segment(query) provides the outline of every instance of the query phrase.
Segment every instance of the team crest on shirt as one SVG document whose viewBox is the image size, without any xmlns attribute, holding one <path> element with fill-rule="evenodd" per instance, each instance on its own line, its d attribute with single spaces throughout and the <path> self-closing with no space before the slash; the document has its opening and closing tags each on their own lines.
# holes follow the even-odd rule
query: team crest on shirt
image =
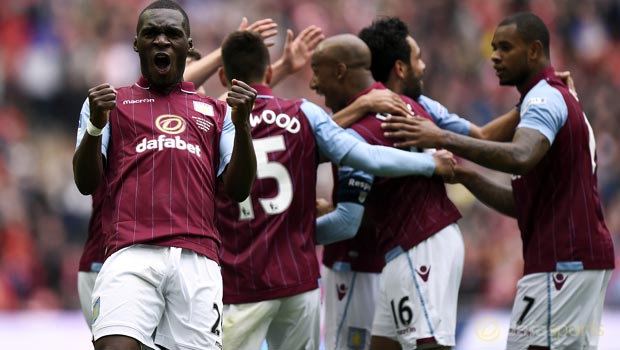
<svg viewBox="0 0 620 350">
<path fill-rule="evenodd" d="M 206 116 L 214 117 L 214 111 L 213 106 L 210 105 L 204 102 L 198 101 L 193 101 L 194 110 L 197 112 L 202 114 Z"/>
<path fill-rule="evenodd" d="M 562 273 L 558 273 L 554 275 L 553 276 L 553 280 L 556 290 L 559 291 L 561 290 L 563 286 L 566 281 L 568 276 Z"/>
<path fill-rule="evenodd" d="M 338 300 L 341 301 L 345 296 L 348 290 L 348 288 L 346 284 L 343 283 L 341 284 L 336 285 Z"/>
<path fill-rule="evenodd" d="M 100 313 L 100 297 L 98 297 L 93 305 L 92 315 L 93 319 L 92 321 L 94 325 L 94 323 L 97 319 Z"/>
<path fill-rule="evenodd" d="M 349 327 L 348 336 L 348 340 L 347 344 L 349 349 L 364 349 L 366 340 L 366 329 L 351 327 Z"/>
</svg>

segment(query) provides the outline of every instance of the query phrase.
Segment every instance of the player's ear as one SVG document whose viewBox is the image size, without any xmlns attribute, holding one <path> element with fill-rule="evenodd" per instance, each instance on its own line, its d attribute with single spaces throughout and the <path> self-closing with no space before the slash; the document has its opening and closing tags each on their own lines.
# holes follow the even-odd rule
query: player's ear
<svg viewBox="0 0 620 350">
<path fill-rule="evenodd" d="M 338 63 L 336 66 L 336 76 L 338 79 L 342 79 L 345 75 L 347 70 L 347 68 L 346 64 L 342 63 Z"/>
<path fill-rule="evenodd" d="M 407 65 L 402 61 L 397 59 L 393 67 L 393 73 L 400 79 L 404 79 L 404 78 L 406 74 Z"/>
<path fill-rule="evenodd" d="M 135 52 L 138 52 L 137 43 L 137 36 L 135 36 L 134 39 L 133 44 L 133 48 Z"/>
<path fill-rule="evenodd" d="M 193 48 L 193 42 L 192 38 L 188 38 L 188 44 L 190 49 Z"/>
<path fill-rule="evenodd" d="M 218 75 L 220 82 L 221 83 L 223 87 L 228 88 L 230 85 L 230 83 L 228 79 L 225 74 L 223 67 L 220 66 L 218 69 Z"/>
<path fill-rule="evenodd" d="M 265 83 L 270 86 L 273 73 L 271 65 L 268 65 L 266 70 L 265 77 Z"/>
<path fill-rule="evenodd" d="M 528 58 L 533 61 L 535 61 L 541 57 L 542 56 L 544 56 L 543 47 L 542 43 L 538 40 L 536 40 L 528 46 Z"/>
</svg>

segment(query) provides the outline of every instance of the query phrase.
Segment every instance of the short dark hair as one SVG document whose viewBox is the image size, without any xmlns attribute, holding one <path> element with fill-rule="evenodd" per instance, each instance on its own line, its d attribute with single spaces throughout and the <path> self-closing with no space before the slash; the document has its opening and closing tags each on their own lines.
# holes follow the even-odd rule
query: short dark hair
<svg viewBox="0 0 620 350">
<path fill-rule="evenodd" d="M 269 52 L 260 35 L 256 32 L 243 30 L 233 32 L 226 37 L 223 42 L 221 47 L 223 66 L 224 71 L 228 79 L 238 79 L 249 83 L 258 82 L 263 78 L 270 61 Z"/>
<path fill-rule="evenodd" d="M 406 24 L 396 17 L 385 17 L 376 20 L 369 26 L 362 29 L 358 35 L 367 45 L 370 49 L 372 58 L 371 63 L 371 70 L 375 80 L 385 83 L 388 79 L 391 71 L 396 61 L 400 60 L 408 64 L 410 63 L 411 48 L 406 40 L 409 34 L 408 28 Z"/>
<path fill-rule="evenodd" d="M 521 12 L 512 15 L 502 20 L 498 26 L 510 25 L 514 23 L 519 34 L 524 41 L 529 44 L 537 40 L 541 42 L 543 47 L 543 51 L 546 57 L 550 59 L 550 37 L 548 29 L 543 21 L 535 14 L 527 12 Z"/>
<path fill-rule="evenodd" d="M 189 19 L 187 14 L 181 6 L 176 1 L 170 0 L 156 0 L 143 9 L 139 14 L 138 21 L 136 29 L 136 33 L 139 34 L 141 23 L 141 18 L 145 11 L 153 9 L 170 9 L 178 11 L 182 14 L 184 21 L 183 25 L 183 29 L 185 30 L 188 37 L 190 36 L 190 26 Z"/>
</svg>

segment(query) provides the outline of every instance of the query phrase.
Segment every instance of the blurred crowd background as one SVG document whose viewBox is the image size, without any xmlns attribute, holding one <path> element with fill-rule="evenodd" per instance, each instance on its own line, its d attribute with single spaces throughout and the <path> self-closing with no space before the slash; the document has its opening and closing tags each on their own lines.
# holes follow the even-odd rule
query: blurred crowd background
<svg viewBox="0 0 620 350">
<path fill-rule="evenodd" d="M 138 14 L 147 2 L 132 0 L 3 0 L 0 10 L 0 310 L 77 309 L 76 273 L 90 213 L 90 198 L 79 195 L 73 182 L 71 166 L 79 111 L 90 87 L 106 82 L 119 86 L 133 83 L 139 76 L 138 58 L 132 47 Z M 425 93 L 476 124 L 483 124 L 512 108 L 519 101 L 515 88 L 499 86 L 490 62 L 490 41 L 497 23 L 506 15 L 521 10 L 533 11 L 546 22 L 551 32 L 552 63 L 559 70 L 571 70 L 580 98 L 597 137 L 599 192 L 619 257 L 620 227 L 620 88 L 620 1 L 616 0 L 515 0 L 435 0 L 431 1 L 397 0 L 276 0 L 242 1 L 186 0 L 181 2 L 190 16 L 192 37 L 197 48 L 205 54 L 217 48 L 225 35 L 236 29 L 244 15 L 252 22 L 261 18 L 271 18 L 279 23 L 279 34 L 270 50 L 274 60 L 281 54 L 286 27 L 297 32 L 311 24 L 319 25 L 327 36 L 343 33 L 356 33 L 379 15 L 397 15 L 407 23 L 422 49 L 422 56 L 426 63 Z M 465 216 L 460 222 L 465 241 L 466 258 L 460 298 L 461 317 L 473 308 L 486 307 L 509 308 L 514 296 L 516 281 L 522 274 L 521 242 L 515 221 L 491 211 L 474 199 L 461 187 L 450 186 L 450 194 Z M 307 87 L 312 71 L 307 67 L 276 86 L 275 93 L 288 98 L 304 97 L 321 105 L 324 101 Z M 620 277 L 616 271 L 607 294 L 607 308 L 620 309 Z M 205 84 L 208 94 L 216 96 L 224 91 L 215 78 Z M 507 179 L 506 175 L 491 173 L 499 179 Z"/>
</svg>

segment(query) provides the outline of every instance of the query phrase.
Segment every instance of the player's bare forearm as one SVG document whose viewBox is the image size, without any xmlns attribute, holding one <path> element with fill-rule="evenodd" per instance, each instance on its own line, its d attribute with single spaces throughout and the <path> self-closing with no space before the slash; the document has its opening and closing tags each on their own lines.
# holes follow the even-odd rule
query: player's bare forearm
<svg viewBox="0 0 620 350">
<path fill-rule="evenodd" d="M 472 134 L 469 136 L 491 141 L 507 142 L 513 139 L 516 128 L 520 121 L 520 116 L 517 109 L 513 109 L 508 112 L 496 118 L 479 129 L 479 135 L 473 135 L 473 129 L 472 127 Z"/>
<path fill-rule="evenodd" d="M 348 127 L 364 116 L 367 112 L 368 108 L 364 100 L 358 99 L 347 106 L 343 109 L 332 115 L 333 121 L 341 127 L 346 128 Z"/>
<path fill-rule="evenodd" d="M 79 191 L 83 194 L 88 195 L 93 193 L 97 188 L 103 176 L 102 135 L 97 136 L 92 136 L 89 130 L 91 126 L 95 128 L 102 129 L 106 126 L 109 120 L 110 111 L 116 106 L 116 99 L 117 91 L 112 85 L 105 83 L 89 89 L 88 94 L 90 114 L 88 126 L 85 126 L 87 131 L 84 135 L 73 157 L 73 162 L 74 180 Z"/>
<path fill-rule="evenodd" d="M 437 146 L 447 149 L 458 155 L 468 159 L 483 166 L 508 173 L 518 175 L 522 175 L 530 171 L 540 160 L 544 155 L 550 146 L 548 140 L 536 130 L 524 128 L 519 128 L 511 142 L 502 142 L 478 140 L 470 137 L 460 135 L 450 132 L 443 132 L 444 137 L 438 142 Z"/>
<path fill-rule="evenodd" d="M 225 190 L 229 197 L 239 202 L 245 200 L 250 193 L 251 189 L 256 173 L 256 159 L 251 137 L 249 126 L 247 127 L 236 127 L 234 144 L 231 159 L 225 171 L 222 175 L 222 179 Z"/>
<path fill-rule="evenodd" d="M 221 56 L 221 48 L 219 48 L 191 64 L 186 66 L 185 71 L 183 76 L 184 80 L 194 83 L 195 87 L 197 88 L 202 85 L 214 74 L 215 74 L 222 63 Z"/>
<path fill-rule="evenodd" d="M 512 217 L 516 216 L 514 200 L 511 187 L 509 186 L 499 184 L 471 170 L 465 169 L 458 166 L 455 177 L 458 182 L 462 184 L 477 198 L 483 203 L 505 215 Z"/>
<path fill-rule="evenodd" d="M 285 63 L 282 57 L 275 62 L 271 65 L 272 69 L 272 75 L 271 80 L 269 84 L 272 88 L 276 85 L 291 73 Z"/>
<path fill-rule="evenodd" d="M 287 29 L 287 36 L 282 56 L 272 65 L 272 76 L 270 84 L 273 87 L 287 76 L 298 71 L 306 65 L 316 47 L 324 38 L 321 28 L 311 25 L 300 32 L 295 38 L 292 30 Z"/>
<path fill-rule="evenodd" d="M 386 115 L 405 116 L 413 115 L 399 95 L 387 89 L 375 89 L 357 99 L 351 104 L 333 115 L 332 119 L 339 125 L 344 128 L 348 127 L 355 122 L 369 113 L 381 113 Z"/>
<path fill-rule="evenodd" d="M 92 194 L 98 187 L 103 175 L 103 158 L 101 152 L 101 136 L 95 137 L 86 133 L 84 136 L 73 157 L 73 163 L 74 181 L 81 194 L 88 195 Z"/>
<path fill-rule="evenodd" d="M 233 199 L 240 202 L 246 199 L 250 192 L 256 173 L 257 163 L 251 136 L 250 127 L 249 116 L 256 97 L 256 90 L 252 88 L 244 82 L 233 78 L 231 89 L 228 93 L 226 100 L 228 104 L 232 107 L 231 119 L 235 127 L 235 133 L 234 144 L 230 162 L 222 175 L 223 182 L 226 193 Z"/>
</svg>

